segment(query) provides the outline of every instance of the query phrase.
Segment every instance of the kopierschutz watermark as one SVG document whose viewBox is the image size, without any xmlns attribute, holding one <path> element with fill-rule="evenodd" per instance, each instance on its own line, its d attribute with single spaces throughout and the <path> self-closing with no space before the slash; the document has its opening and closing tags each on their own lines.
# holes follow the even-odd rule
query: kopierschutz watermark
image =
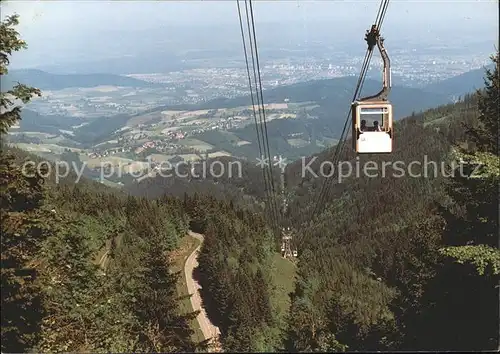
<svg viewBox="0 0 500 354">
<path fill-rule="evenodd" d="M 145 178 L 158 176 L 166 178 L 192 178 L 196 179 L 219 178 L 243 178 L 243 167 L 241 161 L 229 161 L 225 163 L 218 160 L 209 161 L 203 160 L 189 162 L 184 161 L 173 163 L 168 161 L 160 162 L 146 161 L 122 162 L 102 161 L 97 166 L 89 167 L 87 162 L 47 161 L 36 162 L 27 160 L 22 167 L 22 173 L 27 177 L 33 177 L 37 174 L 46 179 L 53 175 L 57 184 L 72 173 L 77 176 L 73 183 L 78 183 L 86 172 L 91 171 L 93 175 L 98 174 L 101 182 L 109 178 L 120 178 L 128 176 L 138 180 Z M 317 157 L 310 158 L 306 157 L 301 157 L 301 178 L 312 177 L 336 178 L 339 183 L 346 179 L 354 177 L 383 178 L 389 177 L 396 178 L 411 177 L 409 178 L 444 177 L 473 177 L 480 166 L 471 169 L 469 164 L 442 161 L 438 162 L 430 160 L 425 154 L 421 160 L 407 161 L 369 161 L 361 162 L 359 157 L 351 161 L 340 161 L 335 167 L 332 161 L 317 161 Z M 263 168 L 272 165 L 277 166 L 284 170 L 281 162 L 285 160 L 280 158 L 277 163 L 259 159 L 257 165 Z"/>
<path fill-rule="evenodd" d="M 317 167 L 317 156 L 314 157 L 309 160 L 305 156 L 301 160 L 301 177 L 304 178 L 308 176 L 315 178 L 321 177 L 328 178 L 336 178 L 339 183 L 348 178 L 358 178 L 362 177 L 375 178 L 401 178 L 405 177 L 416 178 L 427 178 L 431 177 L 436 178 L 439 176 L 448 178 L 457 176 L 473 178 L 481 166 L 476 166 L 471 170 L 470 165 L 462 163 L 442 161 L 438 162 L 429 160 L 427 155 L 424 155 L 422 160 L 404 161 L 369 161 L 361 162 L 358 155 L 354 161 L 340 161 L 335 167 L 332 161 L 322 161 Z"/>
</svg>

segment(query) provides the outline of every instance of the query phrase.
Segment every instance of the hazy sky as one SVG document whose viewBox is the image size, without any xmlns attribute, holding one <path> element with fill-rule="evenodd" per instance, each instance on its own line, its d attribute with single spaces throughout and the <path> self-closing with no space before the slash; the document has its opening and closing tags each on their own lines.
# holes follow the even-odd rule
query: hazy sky
<svg viewBox="0 0 500 354">
<path fill-rule="evenodd" d="M 236 0 L 206 1 L 196 0 L 174 1 L 88 1 L 48 1 L 32 0 L 28 1 L 12 0 L 6 1 L 1 16 L 16 11 L 25 19 L 21 26 L 22 31 L 45 32 L 59 28 L 61 32 L 76 31 L 82 28 L 91 27 L 95 30 L 114 28 L 125 28 L 131 25 L 130 20 L 134 19 L 134 26 L 143 27 L 155 27 L 164 23 L 177 24 L 200 24 L 229 23 L 237 21 Z M 477 24 L 492 25 L 498 17 L 498 0 L 453 0 L 449 1 L 429 0 L 414 1 L 408 0 L 392 0 L 388 8 L 392 20 L 412 21 L 410 23 L 424 23 L 442 20 L 447 26 L 457 26 L 466 19 Z M 319 1 L 301 0 L 289 1 L 277 0 L 271 1 L 253 0 L 256 21 L 268 22 L 296 20 L 300 20 L 301 15 L 318 20 L 323 20 L 350 17 L 355 21 L 374 18 L 380 1 L 376 0 L 323 0 Z"/>
<path fill-rule="evenodd" d="M 83 36 L 97 36 L 104 31 L 118 31 L 140 29 L 152 29 L 167 25 L 187 25 L 236 24 L 238 20 L 235 0 L 215 1 L 188 0 L 184 1 L 62 1 L 26 1 L 14 0 L 2 2 L 1 17 L 17 12 L 21 16 L 18 30 L 31 47 L 40 49 L 43 45 L 54 49 L 54 43 L 47 44 L 48 40 L 59 44 L 59 49 L 65 50 L 65 43 L 70 43 L 72 38 L 77 38 Z M 429 0 L 425 1 L 391 0 L 384 25 L 383 33 L 388 36 L 400 33 L 418 33 L 423 31 L 449 29 L 456 30 L 456 36 L 462 36 L 468 33 L 491 33 L 491 39 L 498 38 L 498 0 L 454 1 Z M 281 0 L 267 1 L 253 0 L 256 23 L 269 22 L 297 22 L 305 27 L 309 24 L 320 22 L 331 23 L 331 31 L 341 31 L 344 25 L 354 25 L 358 24 L 367 29 L 374 20 L 380 3 L 380 0 L 333 0 L 311 1 L 305 0 L 285 1 Z"/>
</svg>

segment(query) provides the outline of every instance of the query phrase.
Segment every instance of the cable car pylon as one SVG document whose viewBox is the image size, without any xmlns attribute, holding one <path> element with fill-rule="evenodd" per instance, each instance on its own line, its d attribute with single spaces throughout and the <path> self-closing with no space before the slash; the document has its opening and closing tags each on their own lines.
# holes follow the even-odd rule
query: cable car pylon
<svg viewBox="0 0 500 354">
<path fill-rule="evenodd" d="M 298 253 L 296 249 L 293 249 L 292 244 L 292 233 L 290 227 L 289 227 L 281 229 L 283 233 L 282 240 L 282 249 L 281 247 L 283 258 L 292 260 L 298 256 Z"/>
<path fill-rule="evenodd" d="M 293 260 L 298 256 L 298 250 L 293 246 L 292 239 L 292 231 L 290 227 L 282 227 L 282 243 L 281 250 L 283 258 Z M 281 176 L 281 189 L 283 205 L 283 216 L 282 220 L 286 219 L 287 210 L 288 206 L 288 200 L 286 196 L 285 189 L 285 174 L 283 169 L 280 178 Z"/>
</svg>

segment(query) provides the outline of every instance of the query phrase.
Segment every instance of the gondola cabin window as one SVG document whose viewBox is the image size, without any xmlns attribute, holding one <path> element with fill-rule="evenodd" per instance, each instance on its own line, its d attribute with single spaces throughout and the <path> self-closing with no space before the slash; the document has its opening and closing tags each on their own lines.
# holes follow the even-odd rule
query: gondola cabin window
<svg viewBox="0 0 500 354">
<path fill-rule="evenodd" d="M 360 127 L 361 131 L 386 131 L 389 126 L 389 111 L 387 107 L 367 108 L 360 107 Z"/>
<path fill-rule="evenodd" d="M 355 102 L 353 105 L 353 139 L 354 147 L 357 153 L 388 153 L 392 152 L 393 131 L 392 122 L 392 108 L 391 104 L 387 102 L 375 103 Z"/>
</svg>

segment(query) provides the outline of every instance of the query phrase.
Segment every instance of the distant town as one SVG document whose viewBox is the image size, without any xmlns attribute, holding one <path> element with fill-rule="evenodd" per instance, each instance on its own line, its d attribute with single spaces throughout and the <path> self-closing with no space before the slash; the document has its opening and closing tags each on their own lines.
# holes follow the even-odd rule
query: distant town
<svg viewBox="0 0 500 354">
<path fill-rule="evenodd" d="M 145 81 L 166 84 L 161 88 L 102 87 L 90 88 L 72 88 L 56 91 L 44 91 L 43 97 L 33 101 L 29 107 L 43 114 L 54 114 L 87 117 L 99 117 L 120 114 L 136 114 L 162 105 L 195 104 L 212 100 L 219 97 L 232 98 L 248 94 L 248 80 L 245 66 L 238 68 L 201 68 L 168 73 L 134 74 L 126 75 Z M 479 68 L 488 63 L 488 53 L 445 55 L 439 54 L 438 47 L 431 50 L 423 51 L 414 49 L 407 51 L 396 51 L 391 53 L 391 71 L 396 84 L 414 87 L 419 87 Z M 264 90 L 305 81 L 358 75 L 363 57 L 348 58 L 343 54 L 338 56 L 327 60 L 310 58 L 296 59 L 279 59 L 264 63 L 261 67 L 262 85 Z M 380 79 L 381 62 L 375 55 L 371 62 L 372 77 Z"/>
<path fill-rule="evenodd" d="M 44 90 L 41 98 L 35 99 L 26 107 L 45 116 L 81 117 L 83 123 L 59 130 L 60 134 L 35 131 L 25 131 L 11 130 L 11 140 L 24 149 L 55 159 L 68 149 L 78 154 L 80 161 L 84 162 L 93 171 L 98 172 L 102 167 L 102 162 L 126 165 L 128 172 L 148 169 L 166 161 L 171 163 L 190 162 L 221 156 L 241 157 L 250 151 L 247 145 L 252 144 L 253 135 L 236 135 L 233 131 L 254 123 L 251 105 L 232 108 L 220 107 L 208 110 L 164 110 L 157 108 L 183 104 L 196 104 L 219 98 L 232 98 L 249 95 L 247 71 L 244 66 L 239 68 L 218 67 L 202 68 L 166 73 L 132 74 L 126 76 L 148 82 L 160 84 L 138 88 L 134 87 L 106 86 L 67 88 L 60 90 Z M 438 48 L 423 51 L 412 50 L 391 52 L 392 74 L 398 85 L 418 87 L 445 79 L 483 66 L 488 63 L 488 53 L 441 55 Z M 330 59 L 299 58 L 267 60 L 261 67 L 262 83 L 264 90 L 307 81 L 358 75 L 363 57 L 350 58 L 344 53 Z M 75 131 L 96 118 L 104 119 L 119 114 L 124 115 L 125 122 L 108 134 L 109 138 L 88 148 L 72 140 Z M 267 121 L 278 119 L 315 118 L 313 109 L 319 106 L 314 102 L 296 103 L 286 99 L 281 102 L 270 102 L 266 107 Z M 283 137 L 288 145 L 294 148 L 308 148 L 321 149 L 336 141 L 316 141 L 312 134 L 290 132 Z M 380 79 L 381 64 L 375 56 L 372 61 L 372 78 Z"/>
</svg>

